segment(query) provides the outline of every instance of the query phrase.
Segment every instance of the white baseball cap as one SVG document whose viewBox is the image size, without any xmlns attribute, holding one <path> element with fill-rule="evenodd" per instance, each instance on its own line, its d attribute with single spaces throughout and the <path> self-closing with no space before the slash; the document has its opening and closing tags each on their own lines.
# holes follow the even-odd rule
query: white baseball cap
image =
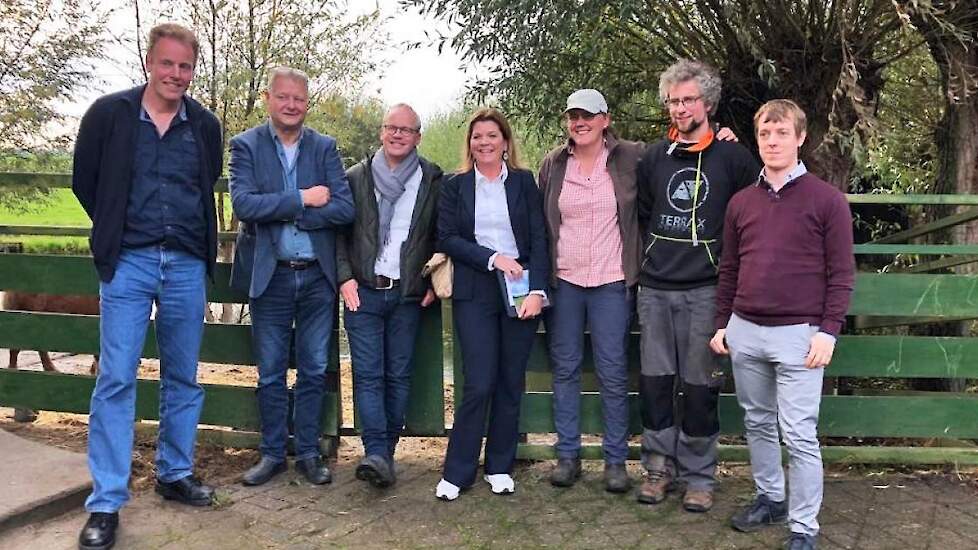
<svg viewBox="0 0 978 550">
<path fill-rule="evenodd" d="M 598 91 L 594 89 L 579 89 L 568 96 L 565 112 L 575 109 L 580 109 L 592 114 L 604 113 L 608 113 L 608 105 L 603 95 Z"/>
</svg>

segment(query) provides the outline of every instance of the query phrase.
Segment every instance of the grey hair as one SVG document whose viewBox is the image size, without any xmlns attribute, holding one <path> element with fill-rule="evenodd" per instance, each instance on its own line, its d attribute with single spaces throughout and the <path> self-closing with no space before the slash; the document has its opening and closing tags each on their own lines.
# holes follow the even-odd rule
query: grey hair
<svg viewBox="0 0 978 550">
<path fill-rule="evenodd" d="M 396 110 L 403 109 L 408 111 L 412 115 L 415 120 L 415 127 L 419 132 L 421 128 L 421 121 L 420 117 L 416 111 L 409 104 L 405 103 L 399 103 L 392 105 L 385 113 L 384 117 L 385 121 L 389 115 Z"/>
<path fill-rule="evenodd" d="M 274 66 L 269 69 L 267 74 L 268 78 L 268 90 L 272 89 L 275 82 L 278 78 L 289 78 L 295 81 L 301 82 L 308 91 L 309 78 L 307 74 L 299 69 L 283 66 Z"/>
<path fill-rule="evenodd" d="M 669 67 L 660 75 L 659 86 L 660 99 L 664 105 L 668 98 L 669 89 L 678 84 L 689 81 L 695 81 L 699 87 L 705 104 L 709 107 L 709 115 L 715 114 L 721 95 L 722 80 L 714 68 L 702 62 L 685 59 L 681 59 Z"/>
</svg>

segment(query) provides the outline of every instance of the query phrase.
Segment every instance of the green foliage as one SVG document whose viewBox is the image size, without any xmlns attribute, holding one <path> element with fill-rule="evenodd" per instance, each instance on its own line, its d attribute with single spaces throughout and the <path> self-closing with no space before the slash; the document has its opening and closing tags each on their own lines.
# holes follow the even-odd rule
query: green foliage
<svg viewBox="0 0 978 550">
<path fill-rule="evenodd" d="M 348 110 L 353 116 L 339 116 L 336 120 L 352 120 L 357 114 L 352 107 L 331 105 L 357 96 L 367 76 L 378 68 L 377 55 L 388 41 L 379 10 L 351 19 L 345 14 L 346 2 L 323 2 L 318 0 L 234 1 L 186 0 L 183 5 L 190 23 L 200 37 L 201 51 L 194 81 L 194 94 L 219 116 L 228 137 L 261 123 L 266 118 L 260 96 L 267 86 L 267 70 L 281 64 L 302 70 L 310 77 L 310 112 L 320 109 Z"/>
<path fill-rule="evenodd" d="M 0 107 L 0 149 L 26 149 L 65 144 L 64 135 L 45 135 L 53 126 L 64 119 L 57 106 L 72 101 L 77 93 L 91 84 L 92 61 L 103 56 L 105 12 L 87 0 L 10 0 L 0 2 Z"/>
<path fill-rule="evenodd" d="M 934 135 L 943 114 L 945 106 L 941 95 L 940 78 L 932 57 L 926 46 L 907 37 L 904 46 L 911 49 L 908 53 L 889 65 L 883 74 L 886 84 L 881 94 L 877 116 L 878 131 L 868 145 L 865 158 L 858 183 L 854 188 L 855 192 L 926 193 L 933 191 L 938 153 Z"/>
<path fill-rule="evenodd" d="M 352 100 L 340 95 L 333 95 L 320 101 L 314 110 L 309 113 L 306 124 L 311 127 L 336 138 L 344 164 L 348 168 L 376 150 L 379 146 L 379 131 L 385 111 L 384 105 L 377 99 Z"/>
<path fill-rule="evenodd" d="M 725 84 L 715 120 L 732 128 L 748 148 L 753 148 L 752 116 L 760 104 L 771 98 L 788 97 L 796 100 L 809 115 L 809 138 L 802 152 L 807 163 L 831 181 L 847 183 L 853 164 L 864 160 L 879 128 L 875 119 L 884 83 L 882 74 L 889 64 L 902 58 L 908 30 L 892 0 L 807 0 L 795 2 L 769 2 L 762 0 L 693 2 L 674 0 L 651 3 L 645 0 L 550 0 L 543 2 L 489 2 L 478 0 L 403 0 L 426 13 L 449 22 L 455 33 L 438 39 L 439 43 L 459 51 L 465 60 L 479 64 L 487 76 L 471 85 L 474 98 L 497 97 L 506 110 L 520 114 L 526 122 L 538 124 L 559 112 L 567 94 L 580 87 L 596 87 L 606 95 L 620 136 L 647 141 L 661 136 L 666 120 L 658 96 L 658 73 L 679 58 L 700 59 L 719 68 Z"/>
<path fill-rule="evenodd" d="M 419 154 L 441 166 L 447 173 L 460 169 L 469 114 L 475 109 L 468 107 L 462 107 L 455 110 L 433 116 L 426 121 L 423 126 L 422 142 L 419 147 Z M 560 140 L 557 126 L 552 130 L 541 125 L 535 126 L 518 119 L 510 119 L 520 152 L 521 162 L 536 174 L 543 158 Z"/>
<path fill-rule="evenodd" d="M 44 204 L 37 205 L 28 211 L 12 209 L 4 205 L 0 206 L 0 225 L 42 225 L 88 227 L 92 224 L 70 189 L 49 189 L 47 193 L 47 199 Z"/>
<path fill-rule="evenodd" d="M 0 151 L 0 172 L 41 173 L 67 173 L 71 171 L 72 159 L 71 155 L 62 151 L 50 150 L 42 150 L 34 153 L 23 151 Z M 0 178 L 0 220 L 3 219 L 3 210 L 25 214 L 37 211 L 49 205 L 51 200 L 52 190 L 47 189 L 14 185 L 6 185 L 4 181 Z"/>
</svg>

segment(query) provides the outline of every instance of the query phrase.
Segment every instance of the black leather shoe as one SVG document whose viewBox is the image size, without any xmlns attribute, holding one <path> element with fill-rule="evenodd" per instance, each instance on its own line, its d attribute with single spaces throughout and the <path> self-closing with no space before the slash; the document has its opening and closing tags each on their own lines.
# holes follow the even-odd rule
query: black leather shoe
<svg viewBox="0 0 978 550">
<path fill-rule="evenodd" d="M 118 513 L 102 513 L 96 512 L 91 514 L 79 536 L 79 550 L 107 550 L 113 547 L 115 540 L 115 535 L 118 524 Z"/>
<path fill-rule="evenodd" d="M 775 502 L 762 494 L 757 496 L 751 504 L 742 508 L 731 517 L 731 524 L 734 529 L 743 532 L 753 532 L 768 526 L 783 523 L 787 520 L 787 506 L 784 501 Z"/>
<path fill-rule="evenodd" d="M 553 486 L 562 487 L 571 487 L 581 477 L 581 462 L 579 458 L 560 458 L 551 473 L 550 478 L 550 482 Z"/>
<path fill-rule="evenodd" d="M 248 486 L 257 486 L 265 483 L 275 476 L 287 470 L 287 463 L 283 460 L 277 460 L 267 457 L 262 457 L 258 463 L 243 474 L 242 481 L 243 485 Z"/>
<path fill-rule="evenodd" d="M 317 456 L 295 461 L 295 469 L 302 474 L 310 483 L 318 485 L 326 484 L 331 482 L 332 478 L 330 470 L 324 463 L 320 456 Z"/>
<path fill-rule="evenodd" d="M 394 472 L 393 465 L 384 457 L 375 454 L 364 457 L 356 468 L 355 475 L 357 479 L 367 481 L 373 486 L 379 488 L 384 488 L 389 487 L 396 482 L 396 476 Z"/>
<path fill-rule="evenodd" d="M 796 532 L 792 532 L 791 536 L 786 541 L 784 548 L 787 550 L 816 550 L 817 547 L 816 542 L 816 537 L 811 535 Z"/>
<path fill-rule="evenodd" d="M 214 492 L 212 487 L 205 485 L 198 479 L 195 476 L 191 475 L 172 482 L 166 483 L 157 479 L 155 488 L 155 492 L 168 500 L 175 500 L 182 503 L 197 506 L 208 506 L 211 504 Z"/>
</svg>

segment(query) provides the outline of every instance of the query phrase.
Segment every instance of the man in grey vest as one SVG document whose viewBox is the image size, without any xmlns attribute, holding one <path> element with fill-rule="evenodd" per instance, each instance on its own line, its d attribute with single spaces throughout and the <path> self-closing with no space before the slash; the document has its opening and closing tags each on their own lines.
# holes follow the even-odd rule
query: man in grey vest
<svg viewBox="0 0 978 550">
<path fill-rule="evenodd" d="M 380 131 L 381 149 L 348 170 L 347 175 L 353 195 L 356 213 L 354 222 L 337 242 L 338 279 L 344 303 L 344 322 L 349 341 L 354 378 L 354 395 L 366 454 L 356 469 L 356 477 L 378 487 L 387 487 L 395 483 L 394 451 L 406 417 L 416 336 L 422 310 L 436 301 L 429 282 L 422 277 L 421 270 L 434 251 L 436 212 L 442 169 L 418 155 L 416 149 L 421 140 L 421 124 L 417 113 L 407 104 L 398 104 L 386 111 Z"/>
</svg>

